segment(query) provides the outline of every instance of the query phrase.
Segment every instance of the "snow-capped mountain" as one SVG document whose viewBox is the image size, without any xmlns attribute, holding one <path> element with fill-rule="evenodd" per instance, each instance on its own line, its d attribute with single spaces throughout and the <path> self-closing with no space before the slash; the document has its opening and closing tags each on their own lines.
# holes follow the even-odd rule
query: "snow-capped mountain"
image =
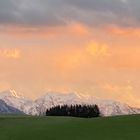
<svg viewBox="0 0 140 140">
<path fill-rule="evenodd" d="M 110 116 L 123 115 L 134 114 L 138 114 L 140 113 L 140 109 L 137 109 L 129 106 L 129 105 L 121 103 L 116 101 L 106 100 L 102 100 L 94 102 L 94 104 L 97 104 L 100 110 L 102 116 Z"/>
<path fill-rule="evenodd" d="M 24 113 L 17 109 L 13 107 L 8 105 L 2 100 L 0 100 L 0 113 L 4 113 L 13 114 L 24 114 Z"/>
<path fill-rule="evenodd" d="M 9 91 L 5 91 L 1 93 L 0 94 L 0 99 L 4 101 L 7 105 L 11 106 L 25 113 L 25 114 L 32 115 L 38 115 L 38 113 L 36 109 L 36 106 L 34 102 L 30 100 L 25 98 L 22 96 L 18 94 L 17 94 L 15 90 L 7 90 Z"/>
<path fill-rule="evenodd" d="M 45 113 L 47 111 L 45 110 L 58 105 L 63 105 L 68 104 L 66 105 L 85 104 L 89 105 L 96 104 L 97 104 L 100 110 L 102 116 L 112 116 L 121 115 L 134 114 L 138 114 L 140 113 L 140 109 L 131 107 L 129 105 L 125 104 L 115 101 L 107 100 L 103 100 L 95 98 L 92 96 L 75 93 L 64 94 L 60 93 L 56 93 L 50 92 L 38 99 L 34 101 L 27 99 L 20 95 L 15 92 L 17 91 L 12 90 L 8 90 L 10 91 L 7 91 L 0 93 L 0 100 L 3 100 L 7 105 L 15 108 L 28 115 L 41 115 Z"/>
<path fill-rule="evenodd" d="M 131 107 L 126 104 L 121 103 L 116 101 L 105 100 L 101 100 L 88 95 L 89 96 L 85 95 L 87 96 L 81 94 L 73 93 L 68 94 L 54 93 L 47 93 L 46 95 L 35 101 L 40 111 L 40 113 L 45 111 L 47 109 L 57 105 L 66 105 L 64 104 L 70 105 L 81 104 L 85 104 L 89 105 L 96 104 L 98 105 L 102 116 L 112 116 L 121 115 L 134 114 L 138 114 L 140 113 L 140 109 L 135 108 Z"/>
<path fill-rule="evenodd" d="M 55 106 L 60 105 L 65 105 L 65 104 L 69 105 L 80 104 L 82 103 L 80 99 L 77 95 L 72 93 L 68 94 L 55 93 L 51 92 L 49 93 L 48 93 L 35 101 L 35 102 L 37 106 L 38 112 L 39 110 L 41 115 L 43 113 L 47 110 L 45 109 L 48 109 Z"/>
</svg>

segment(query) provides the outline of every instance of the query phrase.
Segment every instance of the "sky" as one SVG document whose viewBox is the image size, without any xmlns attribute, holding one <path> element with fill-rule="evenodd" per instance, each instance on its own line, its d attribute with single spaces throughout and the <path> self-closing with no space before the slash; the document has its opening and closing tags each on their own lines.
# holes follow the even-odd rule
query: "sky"
<svg viewBox="0 0 140 140">
<path fill-rule="evenodd" d="M 92 95 L 98 98 L 116 100 L 126 103 L 133 106 L 140 107 L 140 27 L 140 0 L 58 0 L 0 0 L 0 91 L 4 91 L 10 89 L 14 89 L 25 96 L 34 99 L 49 91 L 66 93 L 71 92 L 81 93 L 85 95 Z"/>
</svg>

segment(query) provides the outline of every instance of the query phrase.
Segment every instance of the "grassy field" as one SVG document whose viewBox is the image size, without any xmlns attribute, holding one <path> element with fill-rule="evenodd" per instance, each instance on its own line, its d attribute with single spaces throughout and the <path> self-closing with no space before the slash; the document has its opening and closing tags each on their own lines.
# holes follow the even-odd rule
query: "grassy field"
<svg viewBox="0 0 140 140">
<path fill-rule="evenodd" d="M 77 118 L 55 117 L 51 117 L 41 118 L 35 117 L 13 116 L 9 116 L 3 115 L 1 116 L 0 117 L 0 140 L 140 140 L 140 117 L 139 115 L 131 116 L 113 117 L 105 118 L 85 119 Z"/>
</svg>

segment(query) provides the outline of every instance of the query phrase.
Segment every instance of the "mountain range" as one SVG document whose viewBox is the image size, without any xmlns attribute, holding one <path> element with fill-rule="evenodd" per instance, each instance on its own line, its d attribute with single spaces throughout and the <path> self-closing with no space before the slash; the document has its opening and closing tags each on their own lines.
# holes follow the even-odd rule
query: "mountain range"
<svg viewBox="0 0 140 140">
<path fill-rule="evenodd" d="M 10 113 L 15 114 L 25 114 L 23 112 L 13 107 L 8 105 L 2 100 L 0 100 L 0 113 L 5 113 L 12 114 Z"/>
<path fill-rule="evenodd" d="M 0 113 L 13 113 L 13 114 L 17 113 L 31 115 L 41 115 L 45 114 L 46 109 L 59 105 L 66 105 L 84 104 L 88 105 L 97 104 L 101 113 L 102 116 L 110 116 L 123 115 L 134 114 L 138 114 L 140 113 L 140 109 L 138 108 L 131 107 L 128 105 L 117 101 L 109 100 L 103 100 L 95 98 L 92 96 L 88 95 L 84 95 L 76 93 L 69 93 L 65 94 L 59 93 L 50 92 L 39 98 L 34 101 L 33 101 L 22 96 L 18 94 L 17 93 L 15 90 L 9 90 L 0 93 Z"/>
</svg>

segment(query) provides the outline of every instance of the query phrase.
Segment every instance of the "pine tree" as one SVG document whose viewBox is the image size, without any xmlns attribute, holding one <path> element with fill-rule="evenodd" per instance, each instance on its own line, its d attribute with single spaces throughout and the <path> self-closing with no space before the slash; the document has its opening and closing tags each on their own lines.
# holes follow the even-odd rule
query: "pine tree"
<svg viewBox="0 0 140 140">
<path fill-rule="evenodd" d="M 72 105 L 70 106 L 66 105 L 62 105 L 64 106 L 56 106 L 46 110 L 46 116 L 65 116 L 80 117 L 89 118 L 94 117 L 98 117 L 100 116 L 100 112 L 98 106 L 96 105 Z"/>
</svg>

